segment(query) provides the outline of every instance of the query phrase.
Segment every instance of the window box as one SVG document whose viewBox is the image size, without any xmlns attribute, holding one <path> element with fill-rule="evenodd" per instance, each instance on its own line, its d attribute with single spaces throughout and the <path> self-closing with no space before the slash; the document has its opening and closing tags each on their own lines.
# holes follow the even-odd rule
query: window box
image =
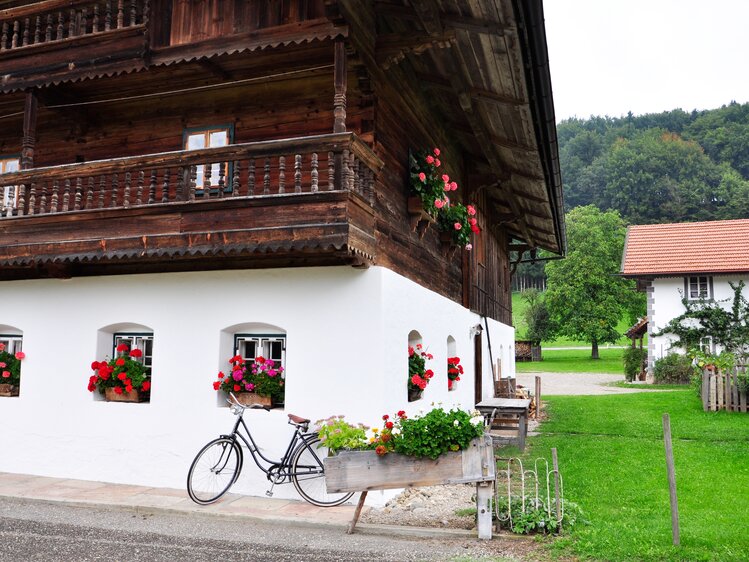
<svg viewBox="0 0 749 562">
<path fill-rule="evenodd" d="M 238 402 L 244 405 L 261 405 L 267 407 L 274 407 L 274 401 L 272 396 L 266 396 L 260 395 L 254 392 L 238 392 L 234 393 Z"/>
<path fill-rule="evenodd" d="M 19 387 L 15 385 L 9 384 L 0 384 L 0 397 L 15 397 L 19 396 Z"/>
<path fill-rule="evenodd" d="M 148 393 L 144 393 L 137 390 L 133 390 L 129 392 L 124 392 L 121 394 L 117 394 L 114 388 L 107 388 L 105 391 L 105 400 L 115 402 L 125 402 L 138 403 L 147 401 L 147 397 Z"/>
</svg>

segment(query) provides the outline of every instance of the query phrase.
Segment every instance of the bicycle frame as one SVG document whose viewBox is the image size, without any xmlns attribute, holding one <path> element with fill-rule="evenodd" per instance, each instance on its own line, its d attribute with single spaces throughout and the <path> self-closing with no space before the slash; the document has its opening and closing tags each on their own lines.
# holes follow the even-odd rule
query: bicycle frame
<svg viewBox="0 0 749 562">
<path fill-rule="evenodd" d="M 290 483 L 291 476 L 296 474 L 291 471 L 291 463 L 294 452 L 301 446 L 306 446 L 318 460 L 322 467 L 322 462 L 315 451 L 307 444 L 308 439 L 315 438 L 314 434 L 303 433 L 299 426 L 295 426 L 295 430 L 283 456 L 278 462 L 263 455 L 254 439 L 248 426 L 243 418 L 244 410 L 236 414 L 237 418 L 231 434 L 221 436 L 237 441 L 241 441 L 249 451 L 256 465 L 271 481 L 271 473 L 274 467 L 279 467 L 279 476 L 283 477 L 282 483 Z M 312 470 L 304 472 L 305 475 L 323 472 L 319 467 L 308 467 Z M 247 437 L 240 432 L 240 427 L 244 428 Z M 261 460 L 267 463 L 268 467 L 264 466 Z"/>
</svg>

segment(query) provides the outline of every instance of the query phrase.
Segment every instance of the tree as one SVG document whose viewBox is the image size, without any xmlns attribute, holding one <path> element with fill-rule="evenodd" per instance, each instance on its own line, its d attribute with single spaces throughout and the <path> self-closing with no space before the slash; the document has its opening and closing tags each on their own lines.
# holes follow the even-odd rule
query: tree
<svg viewBox="0 0 749 562">
<path fill-rule="evenodd" d="M 525 290 L 521 293 L 521 297 L 527 304 L 524 314 L 524 319 L 527 325 L 527 329 L 525 335 L 526 339 L 539 342 L 550 339 L 553 335 L 553 329 L 547 308 L 543 300 L 541 292 L 534 288 Z"/>
<path fill-rule="evenodd" d="M 567 230 L 568 248 L 566 260 L 550 261 L 546 266 L 547 282 L 545 301 L 551 320 L 558 334 L 591 343 L 593 359 L 599 359 L 598 346 L 602 343 L 614 343 L 621 335 L 615 330 L 623 312 L 633 305 L 634 282 L 618 277 L 625 236 L 625 225 L 617 211 L 602 212 L 593 205 L 575 208 L 567 214 Z"/>
</svg>

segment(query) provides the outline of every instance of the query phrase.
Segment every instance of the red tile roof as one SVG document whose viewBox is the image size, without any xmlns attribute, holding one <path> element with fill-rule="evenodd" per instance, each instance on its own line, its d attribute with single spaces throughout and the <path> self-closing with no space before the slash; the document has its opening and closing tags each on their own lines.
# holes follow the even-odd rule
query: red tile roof
<svg viewBox="0 0 749 562">
<path fill-rule="evenodd" d="M 628 227 L 621 273 L 626 276 L 645 276 L 692 273 L 716 273 L 749 272 L 749 219 L 719 221 L 647 225 L 636 225 Z"/>
</svg>

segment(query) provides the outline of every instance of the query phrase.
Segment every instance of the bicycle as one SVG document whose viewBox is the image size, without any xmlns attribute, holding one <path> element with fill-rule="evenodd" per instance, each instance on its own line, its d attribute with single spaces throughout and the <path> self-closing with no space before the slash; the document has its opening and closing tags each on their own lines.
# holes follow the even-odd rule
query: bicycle
<svg viewBox="0 0 749 562">
<path fill-rule="evenodd" d="M 242 444 L 248 449 L 255 463 L 266 475 L 272 486 L 266 493 L 269 497 L 273 495 L 273 487 L 277 484 L 293 483 L 297 491 L 307 502 L 320 507 L 331 507 L 340 505 L 349 499 L 354 493 L 341 493 L 329 494 L 326 489 L 323 460 L 328 454 L 328 449 L 321 445 L 317 433 L 308 433 L 310 420 L 288 413 L 288 423 L 296 428 L 282 458 L 277 461 L 267 458 L 260 451 L 243 416 L 245 409 L 258 408 L 270 411 L 267 407 L 259 405 L 245 406 L 239 403 L 234 395 L 230 394 L 232 399 L 228 400 L 231 411 L 237 418 L 230 434 L 222 435 L 206 444 L 193 460 L 187 476 L 187 491 L 192 500 L 201 505 L 207 505 L 215 502 L 228 492 L 240 475 L 244 460 Z M 242 427 L 246 436 L 241 433 Z"/>
</svg>

